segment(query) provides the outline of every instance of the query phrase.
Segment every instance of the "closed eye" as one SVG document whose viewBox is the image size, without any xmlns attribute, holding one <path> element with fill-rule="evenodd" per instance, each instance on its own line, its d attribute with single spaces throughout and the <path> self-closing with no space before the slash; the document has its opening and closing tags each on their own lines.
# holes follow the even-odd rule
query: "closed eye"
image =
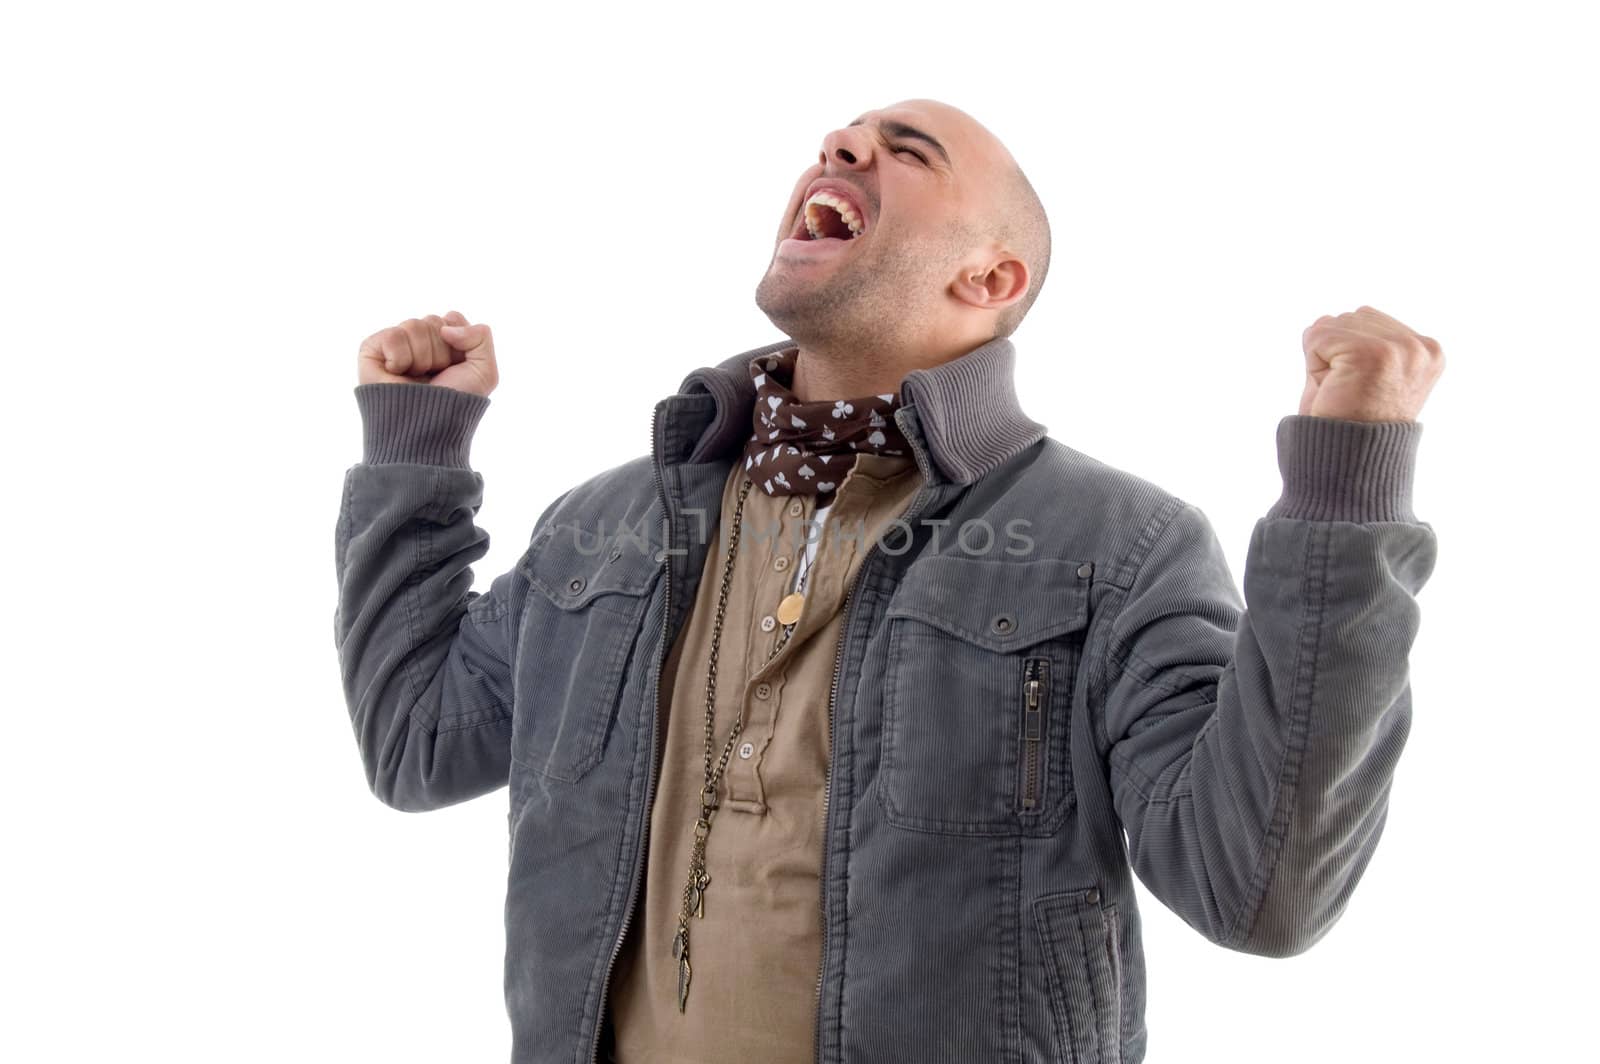
<svg viewBox="0 0 1600 1064">
<path fill-rule="evenodd" d="M 901 146 L 892 148 L 892 151 L 896 153 L 903 152 L 907 152 L 917 157 L 920 161 L 926 165 L 927 161 L 925 157 L 919 152 L 908 147 Z"/>
</svg>

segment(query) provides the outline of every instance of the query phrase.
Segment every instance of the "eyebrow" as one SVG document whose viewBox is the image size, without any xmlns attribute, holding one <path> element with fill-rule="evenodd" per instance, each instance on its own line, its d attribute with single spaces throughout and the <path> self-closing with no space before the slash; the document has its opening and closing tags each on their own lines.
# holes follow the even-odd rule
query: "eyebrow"
<svg viewBox="0 0 1600 1064">
<path fill-rule="evenodd" d="M 941 155 L 947 165 L 951 165 L 950 157 L 944 146 L 931 135 L 913 126 L 891 119 L 884 119 L 879 124 L 879 128 L 887 135 L 900 138 L 920 140 L 927 143 Z M 863 120 L 859 118 L 848 125 L 852 126 L 864 125 Z"/>
</svg>

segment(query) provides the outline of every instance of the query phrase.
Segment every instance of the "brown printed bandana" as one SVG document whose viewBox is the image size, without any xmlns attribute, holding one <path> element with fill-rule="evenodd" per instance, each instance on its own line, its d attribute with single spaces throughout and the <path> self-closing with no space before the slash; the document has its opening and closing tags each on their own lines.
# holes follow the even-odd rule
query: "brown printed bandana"
<svg viewBox="0 0 1600 1064">
<path fill-rule="evenodd" d="M 744 448 L 745 468 L 753 482 L 769 495 L 826 494 L 833 492 L 854 464 L 857 452 L 909 456 L 910 445 L 892 417 L 900 402 L 896 392 L 858 398 L 804 402 L 797 400 L 790 389 L 799 348 L 793 347 L 751 360 L 750 369 L 757 391 L 752 417 L 754 431 Z"/>
</svg>

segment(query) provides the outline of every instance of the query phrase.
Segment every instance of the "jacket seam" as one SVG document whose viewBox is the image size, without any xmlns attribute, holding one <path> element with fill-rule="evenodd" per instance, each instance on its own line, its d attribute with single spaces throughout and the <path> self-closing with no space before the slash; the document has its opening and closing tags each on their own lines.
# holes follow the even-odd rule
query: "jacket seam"
<svg viewBox="0 0 1600 1064">
<path fill-rule="evenodd" d="M 472 719 L 446 725 L 436 725 L 431 727 L 414 718 L 410 721 L 412 725 L 425 733 L 436 737 L 502 723 L 512 719 L 511 714 L 504 711 L 504 704 L 500 703 L 491 709 L 491 715 L 478 719 Z"/>
<path fill-rule="evenodd" d="M 644 724 L 635 724 L 635 754 L 631 775 L 634 786 L 640 788 L 637 799 L 630 787 L 622 831 L 618 832 L 614 861 L 605 909 L 607 922 L 617 912 L 620 893 L 625 907 L 634 869 L 628 862 L 630 855 L 628 824 L 638 818 L 638 826 L 634 829 L 635 847 L 641 844 L 652 810 L 644 805 L 643 797 L 650 789 L 650 759 L 653 755 L 652 742 L 640 740 L 639 731 L 650 731 L 650 719 L 647 715 Z M 589 1003 L 593 1001 L 594 1037 L 599 1038 L 604 1024 L 607 1005 L 605 987 L 613 949 L 619 945 L 615 938 L 622 933 L 621 923 L 628 921 L 628 912 L 619 915 L 618 932 L 601 938 L 585 996 L 585 1006 L 577 1018 L 575 1040 L 580 1049 L 579 1062 L 587 1056 L 583 1051 Z M 645 610 L 660 592 L 659 586 L 651 585 Z M 647 868 L 640 868 L 640 897 L 635 904 L 642 900 Z M 665 642 L 669 618 L 663 617 L 663 628 L 656 638 Z M 659 654 L 662 648 L 659 642 L 652 645 L 652 653 Z M 619 682 L 624 689 L 628 683 L 625 670 Z M 636 819 L 634 810 L 635 804 L 644 807 Z M 619 707 L 617 721 L 619 728 L 624 717 Z M 646 713 L 659 713 L 659 706 L 652 706 Z"/>
<path fill-rule="evenodd" d="M 1303 571 L 1308 584 L 1306 597 L 1310 602 L 1297 633 L 1295 662 L 1288 711 L 1289 724 L 1273 799 L 1273 809 L 1244 897 L 1223 941 L 1239 944 L 1247 941 L 1263 914 L 1267 891 L 1282 855 L 1288 824 L 1299 794 L 1299 777 L 1309 733 L 1310 709 L 1318 676 L 1316 646 L 1320 642 L 1326 602 L 1329 528 L 1314 524 L 1307 538 Z"/>
<path fill-rule="evenodd" d="M 1095 655 L 1104 663 L 1094 667 L 1100 682 L 1089 684 L 1090 714 L 1099 744 L 1107 753 L 1107 760 L 1111 761 L 1114 749 L 1106 724 L 1105 711 L 1106 688 L 1110 677 L 1120 671 L 1127 656 L 1128 644 L 1115 634 L 1115 625 L 1126 605 L 1128 597 L 1150 553 L 1172 525 L 1175 517 L 1190 504 L 1169 494 L 1146 522 L 1134 544 L 1118 565 L 1119 571 L 1131 573 L 1127 588 L 1113 583 L 1122 593 L 1115 609 L 1107 614 L 1103 623 L 1105 647 L 1103 655 Z M 1150 794 L 1135 785 L 1142 798 L 1149 800 Z M 1133 672 L 1134 677 L 1144 684 L 1151 682 Z"/>
<path fill-rule="evenodd" d="M 1005 1018 L 1005 1033 L 1006 1064 L 1020 1064 L 1023 1056 L 1022 957 L 1023 863 L 1023 838 L 1019 835 L 1012 838 L 1004 851 L 1007 867 L 1005 901 L 1009 902 L 1009 910 L 1005 915 L 1001 945 L 1003 970 L 1010 973 L 1009 987 L 1010 1000 L 1004 1003 L 1008 1007 Z"/>
<path fill-rule="evenodd" d="M 415 653 L 419 647 L 417 614 L 420 592 L 418 576 L 426 566 L 429 553 L 427 548 L 428 530 L 426 525 L 419 523 L 417 536 L 414 542 L 414 562 L 412 571 L 406 580 L 401 594 L 407 634 L 407 649 L 403 659 L 402 670 L 409 692 L 407 715 L 426 732 L 431 733 L 437 722 L 430 722 L 418 714 L 420 686 L 416 674 Z M 435 491 L 437 488 L 437 476 L 435 476 Z"/>
<path fill-rule="evenodd" d="M 1158 787 L 1158 781 L 1129 759 L 1123 755 L 1113 753 L 1109 759 L 1122 767 L 1124 771 L 1130 778 L 1130 782 L 1134 782 L 1131 777 L 1137 776 L 1148 785 L 1149 791 L 1135 788 L 1146 805 L 1174 804 L 1182 800 L 1194 797 L 1192 783 L 1184 789 L 1175 789 L 1167 795 L 1157 795 L 1153 793 Z"/>
<path fill-rule="evenodd" d="M 1131 644 L 1113 635 L 1108 652 L 1114 655 L 1113 664 L 1120 667 L 1126 666 L 1129 661 L 1134 662 L 1149 672 L 1150 676 L 1141 675 L 1138 671 L 1122 669 L 1146 687 L 1170 692 L 1174 694 L 1182 694 L 1189 689 L 1157 678 L 1154 674 L 1160 671 L 1157 666 L 1137 653 Z M 1175 665 L 1171 671 L 1182 672 L 1185 667 Z"/>
<path fill-rule="evenodd" d="M 1147 805 L 1158 800 L 1152 795 L 1158 783 L 1132 761 L 1112 748 L 1107 755 L 1108 762 L 1121 766 L 1140 797 Z M 1141 779 L 1146 786 L 1138 786 Z"/>
</svg>

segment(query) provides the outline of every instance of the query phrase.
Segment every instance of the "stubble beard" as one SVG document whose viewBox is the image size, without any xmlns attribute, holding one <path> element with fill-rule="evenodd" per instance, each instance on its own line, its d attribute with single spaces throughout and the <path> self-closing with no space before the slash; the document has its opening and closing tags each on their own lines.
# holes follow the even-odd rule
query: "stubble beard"
<svg viewBox="0 0 1600 1064">
<path fill-rule="evenodd" d="M 799 275 L 806 267 L 772 264 L 756 288 L 755 302 L 773 324 L 802 347 L 812 351 L 850 353 L 854 357 L 872 357 L 872 353 L 897 350 L 903 342 L 910 323 L 918 319 L 923 288 L 929 283 L 914 258 L 903 255 L 887 257 L 861 256 L 837 265 L 827 276 L 813 279 Z"/>
</svg>

